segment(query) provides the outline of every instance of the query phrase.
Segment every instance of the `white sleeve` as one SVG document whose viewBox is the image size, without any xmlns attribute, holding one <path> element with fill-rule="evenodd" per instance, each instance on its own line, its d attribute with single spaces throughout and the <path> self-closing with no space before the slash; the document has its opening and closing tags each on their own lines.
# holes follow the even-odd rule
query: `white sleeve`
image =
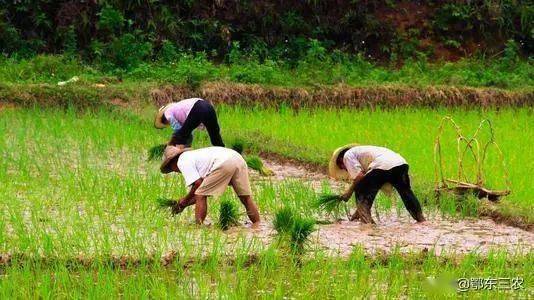
<svg viewBox="0 0 534 300">
<path fill-rule="evenodd" d="M 360 172 L 362 171 L 362 167 L 359 161 L 355 159 L 344 159 L 344 163 L 347 170 L 349 174 L 351 179 L 355 179 Z"/>
<path fill-rule="evenodd" d="M 178 160 L 178 167 L 184 178 L 186 186 L 190 186 L 191 185 L 196 181 L 201 178 L 201 177 L 196 168 L 193 160 Z"/>
</svg>

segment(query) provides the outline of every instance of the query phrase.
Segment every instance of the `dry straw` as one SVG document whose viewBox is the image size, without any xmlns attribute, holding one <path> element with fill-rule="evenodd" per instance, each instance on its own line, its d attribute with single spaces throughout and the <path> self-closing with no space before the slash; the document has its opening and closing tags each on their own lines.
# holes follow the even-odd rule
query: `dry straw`
<svg viewBox="0 0 534 300">
<path fill-rule="evenodd" d="M 216 103 L 235 104 L 249 106 L 261 105 L 266 106 L 277 106 L 281 104 L 289 105 L 296 110 L 302 107 L 391 107 L 414 106 L 424 107 L 447 106 L 474 106 L 481 107 L 528 106 L 534 104 L 534 91 L 509 91 L 498 89 L 463 87 L 437 86 L 424 87 L 388 86 L 354 87 L 343 85 L 308 87 L 304 88 L 298 87 L 287 88 L 281 87 L 265 87 L 253 84 L 245 84 L 226 82 L 206 82 L 197 89 L 193 89 L 183 86 L 164 86 L 150 91 L 154 103 L 160 106 L 167 103 L 190 97 L 202 97 Z"/>
</svg>

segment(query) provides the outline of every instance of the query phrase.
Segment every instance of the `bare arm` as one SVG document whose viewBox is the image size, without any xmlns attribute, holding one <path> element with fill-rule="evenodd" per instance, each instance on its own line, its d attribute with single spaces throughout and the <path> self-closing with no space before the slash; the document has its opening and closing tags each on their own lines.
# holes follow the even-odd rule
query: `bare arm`
<svg viewBox="0 0 534 300">
<path fill-rule="evenodd" d="M 366 174 L 362 171 L 360 171 L 349 187 L 346 191 L 341 197 L 343 201 L 348 201 L 354 192 L 356 188 L 357 185 L 365 175 Z"/>
<path fill-rule="evenodd" d="M 191 188 L 187 195 L 181 199 L 178 203 L 178 207 L 176 209 L 176 213 L 178 213 L 182 211 L 187 207 L 191 205 L 195 204 L 195 200 L 194 195 L 199 186 L 202 184 L 203 180 L 204 179 L 200 178 L 192 184 Z"/>
</svg>

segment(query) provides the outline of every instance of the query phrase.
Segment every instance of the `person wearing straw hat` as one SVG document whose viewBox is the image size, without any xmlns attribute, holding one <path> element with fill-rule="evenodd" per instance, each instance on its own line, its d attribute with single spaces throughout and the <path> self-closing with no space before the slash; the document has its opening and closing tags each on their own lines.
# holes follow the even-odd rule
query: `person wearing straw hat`
<svg viewBox="0 0 534 300">
<path fill-rule="evenodd" d="M 222 147 L 210 147 L 193 150 L 182 146 L 167 146 L 164 151 L 163 157 L 163 161 L 160 167 L 161 172 L 165 174 L 172 172 L 176 172 L 181 173 L 184 178 L 186 186 L 190 186 L 191 188 L 188 194 L 177 202 L 173 209 L 173 213 L 179 213 L 189 206 L 195 204 L 195 219 L 198 224 L 202 224 L 206 218 L 207 210 L 207 196 L 220 196 L 226 189 L 228 185 L 232 186 L 235 192 L 246 209 L 248 217 L 255 228 L 261 220 L 257 206 L 253 200 L 250 185 L 248 171 L 246 162 L 240 154 L 234 150 Z"/>
<path fill-rule="evenodd" d="M 362 146 L 355 144 L 350 144 L 339 148 L 334 151 L 329 163 L 329 175 L 335 179 L 350 179 L 352 183 L 345 193 L 341 197 L 343 201 L 348 201 L 354 192 L 355 193 L 357 208 L 350 221 L 359 220 L 364 223 L 375 223 L 371 216 L 371 208 L 377 193 L 385 184 L 391 184 L 398 192 L 406 208 L 412 217 L 418 222 L 424 222 L 425 219 L 422 213 L 421 206 L 411 188 L 408 172 L 409 167 L 405 159 L 394 151 L 383 147 L 371 146 Z"/>
<path fill-rule="evenodd" d="M 191 145 L 193 138 L 192 131 L 197 128 L 207 130 L 212 145 L 224 147 L 224 143 L 220 134 L 220 129 L 215 110 L 211 103 L 200 98 L 191 98 L 168 104 L 161 107 L 156 114 L 154 124 L 155 128 L 162 129 L 168 126 L 172 127 L 174 131 L 171 139 L 167 145 Z"/>
</svg>

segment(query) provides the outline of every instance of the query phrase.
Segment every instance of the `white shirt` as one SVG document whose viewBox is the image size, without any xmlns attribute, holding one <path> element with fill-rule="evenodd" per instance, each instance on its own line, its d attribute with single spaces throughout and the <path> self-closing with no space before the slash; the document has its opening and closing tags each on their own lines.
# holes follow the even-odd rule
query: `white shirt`
<svg viewBox="0 0 534 300">
<path fill-rule="evenodd" d="M 405 159 L 394 151 L 383 147 L 371 146 L 356 146 L 346 151 L 343 158 L 343 161 L 351 178 L 354 179 L 362 171 L 366 174 L 373 169 L 388 170 L 407 163 Z"/>
<path fill-rule="evenodd" d="M 177 162 L 177 165 L 185 180 L 186 186 L 189 186 L 199 179 L 204 178 L 226 161 L 235 156 L 240 154 L 233 150 L 222 147 L 208 147 L 195 150 L 187 151 L 181 154 Z"/>
</svg>

